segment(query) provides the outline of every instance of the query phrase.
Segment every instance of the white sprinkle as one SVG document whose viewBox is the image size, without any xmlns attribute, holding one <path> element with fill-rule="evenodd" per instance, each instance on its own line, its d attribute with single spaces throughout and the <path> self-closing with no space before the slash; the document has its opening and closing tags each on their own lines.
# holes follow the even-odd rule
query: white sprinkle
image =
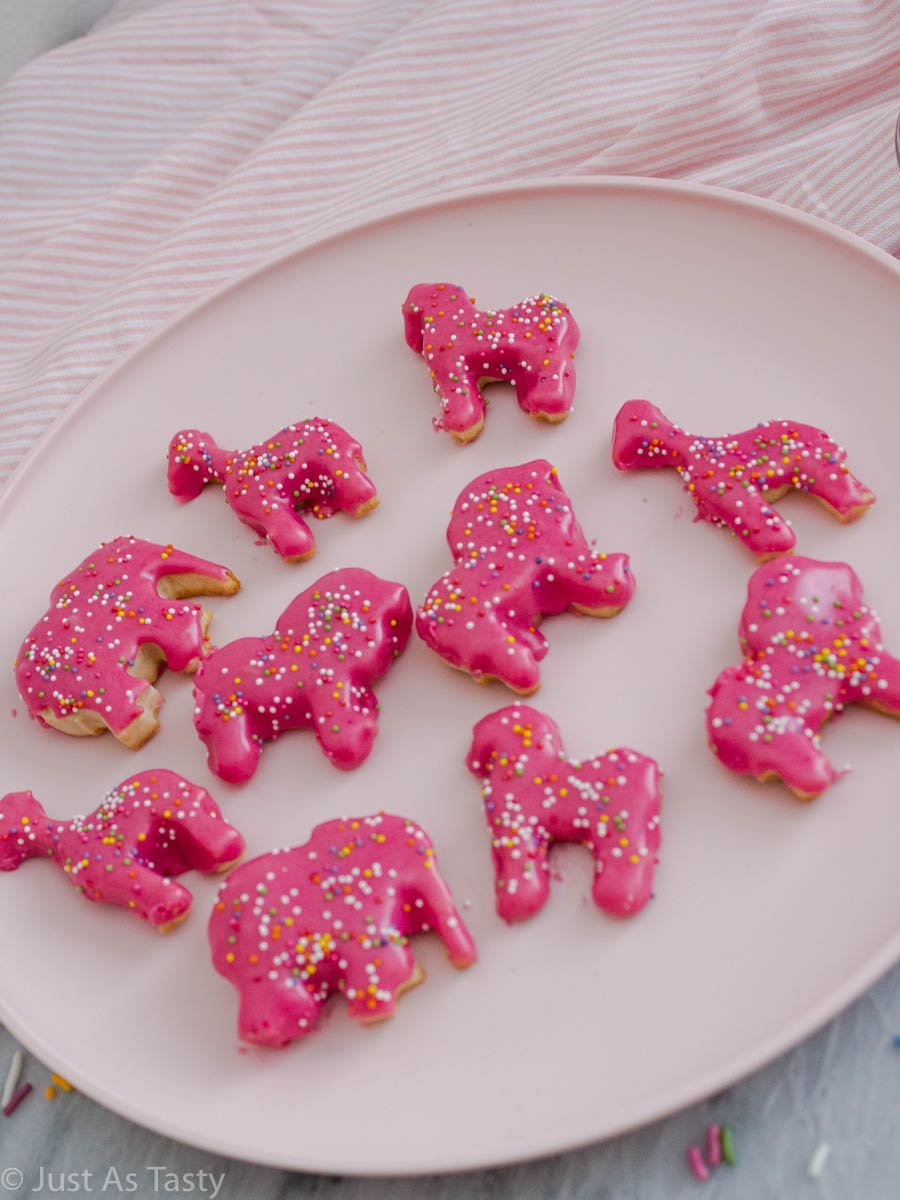
<svg viewBox="0 0 900 1200">
<path fill-rule="evenodd" d="M 5 1108 L 12 1098 L 18 1086 L 24 1062 L 24 1057 L 21 1049 L 17 1049 L 13 1055 L 0 1100 L 0 1108 Z"/>
<path fill-rule="evenodd" d="M 831 1151 L 831 1146 L 825 1141 L 819 1143 L 813 1152 L 809 1160 L 807 1167 L 807 1175 L 813 1179 L 818 1179 L 823 1172 Z"/>
</svg>

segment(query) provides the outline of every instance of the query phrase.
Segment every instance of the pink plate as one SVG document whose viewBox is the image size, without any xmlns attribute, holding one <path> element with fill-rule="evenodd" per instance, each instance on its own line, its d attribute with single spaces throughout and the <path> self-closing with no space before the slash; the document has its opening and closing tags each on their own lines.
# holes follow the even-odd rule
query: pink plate
<svg viewBox="0 0 900 1200">
<path fill-rule="evenodd" d="M 407 582 L 415 601 L 449 564 L 443 530 L 460 486 L 490 467 L 546 456 L 556 463 L 585 530 L 604 549 L 629 551 L 639 585 L 631 607 L 611 622 L 563 616 L 545 624 L 550 647 L 536 704 L 556 717 L 573 756 L 627 743 L 657 758 L 665 771 L 662 860 L 653 901 L 637 919 L 616 923 L 589 904 L 589 856 L 569 848 L 557 854 L 551 903 L 534 921 L 508 930 L 494 914 L 490 857 L 477 786 L 462 766 L 473 722 L 512 698 L 501 686 L 483 689 L 444 666 L 417 641 L 379 688 L 382 728 L 370 761 L 350 775 L 332 769 L 309 734 L 292 734 L 265 749 L 259 772 L 243 790 L 214 781 L 192 728 L 190 681 L 165 675 L 162 732 L 134 755 L 108 737 L 79 740 L 41 730 L 23 715 L 8 668 L 0 681 L 2 791 L 30 787 L 60 816 L 86 810 L 127 773 L 160 764 L 207 783 L 254 853 L 304 840 L 316 822 L 384 807 L 423 823 L 480 948 L 481 962 L 457 974 L 427 937 L 417 951 L 429 980 L 401 999 L 395 1020 L 373 1029 L 354 1028 L 337 1002 L 319 1034 L 280 1053 L 237 1048 L 235 993 L 209 966 L 204 930 L 216 883 L 189 877 L 197 907 L 186 927 L 163 939 L 120 912 L 80 904 L 48 864 L 0 877 L 0 1016 L 35 1054 L 110 1108 L 171 1137 L 262 1163 L 333 1173 L 414 1173 L 500 1164 L 570 1147 L 641 1124 L 723 1086 L 798 1041 L 852 1000 L 898 957 L 900 900 L 899 729 L 874 713 L 852 712 L 824 734 L 827 752 L 854 770 L 811 806 L 726 774 L 705 746 L 705 690 L 737 653 L 736 626 L 753 560 L 726 533 L 695 524 L 674 475 L 616 475 L 609 453 L 612 419 L 625 398 L 646 396 L 689 429 L 726 432 L 778 415 L 822 425 L 849 448 L 852 468 L 878 492 L 878 504 L 859 525 L 843 528 L 802 496 L 785 501 L 803 554 L 852 562 L 882 618 L 887 646 L 900 649 L 899 467 L 900 267 L 880 252 L 811 218 L 734 194 L 652 181 L 615 179 L 530 185 L 480 193 L 395 215 L 269 265 L 181 319 L 106 375 L 28 460 L 1 502 L 3 659 L 8 663 L 58 577 L 103 539 L 129 531 L 228 563 L 246 584 L 237 598 L 212 602 L 216 641 L 267 631 L 291 597 L 327 569 L 352 563 Z M 404 345 L 400 304 L 412 282 L 444 279 L 461 283 L 485 306 L 503 306 L 543 288 L 570 303 L 583 331 L 574 414 L 558 428 L 532 422 L 497 388 L 482 439 L 463 449 L 430 428 L 436 406 L 424 366 Z M 282 424 L 315 413 L 337 419 L 362 441 L 383 503 L 370 517 L 317 524 L 318 556 L 290 568 L 237 523 L 214 488 L 183 509 L 165 491 L 165 446 L 176 428 L 196 424 L 230 446 L 250 445 Z"/>
</svg>

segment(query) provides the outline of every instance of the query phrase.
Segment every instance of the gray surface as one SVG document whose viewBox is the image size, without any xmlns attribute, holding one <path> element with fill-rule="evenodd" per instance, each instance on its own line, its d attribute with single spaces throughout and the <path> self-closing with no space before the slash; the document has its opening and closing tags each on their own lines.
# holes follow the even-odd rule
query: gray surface
<svg viewBox="0 0 900 1200">
<path fill-rule="evenodd" d="M 40 54 L 87 32 L 97 20 L 112 7 L 113 0 L 0 0 L 0 84 L 19 67 Z"/>
<path fill-rule="evenodd" d="M 50 1079 L 47 1068 L 30 1059 L 25 1071 L 36 1090 L 10 1121 L 0 1119 L 0 1197 L 61 1195 L 212 1195 L 214 1175 L 222 1200 L 273 1200 L 277 1197 L 332 1198 L 339 1200 L 482 1200 L 539 1200 L 674 1200 L 696 1194 L 698 1186 L 684 1164 L 685 1147 L 702 1136 L 707 1123 L 714 1120 L 734 1126 L 740 1159 L 738 1168 L 719 1167 L 701 1195 L 741 1200 L 817 1197 L 823 1200 L 897 1200 L 900 1196 L 900 1050 L 892 1042 L 900 1027 L 900 967 L 896 969 L 844 1015 L 789 1054 L 720 1095 L 640 1131 L 597 1146 L 531 1164 L 468 1175 L 408 1180 L 360 1180 L 300 1175 L 242 1165 L 191 1149 L 137 1128 L 81 1096 L 61 1094 L 50 1104 L 40 1094 Z M 0 0 L 0 81 L 29 58 L 86 31 L 111 6 L 111 0 Z M 833 1149 L 825 1171 L 817 1183 L 806 1178 L 806 1164 L 814 1147 L 824 1139 Z M 15 1043 L 0 1030 L 0 1085 L 5 1076 Z M 166 1170 L 177 1175 L 177 1191 L 167 1187 Z M 60 980 L 60 1001 L 64 1004 L 65 982 Z M 28 968 L 4 963 L 3 970 Z"/>
</svg>

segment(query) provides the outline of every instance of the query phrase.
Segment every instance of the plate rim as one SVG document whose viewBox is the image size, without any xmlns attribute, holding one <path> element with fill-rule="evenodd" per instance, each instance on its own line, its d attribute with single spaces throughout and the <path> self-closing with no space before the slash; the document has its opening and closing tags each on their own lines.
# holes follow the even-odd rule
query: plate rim
<svg viewBox="0 0 900 1200">
<path fill-rule="evenodd" d="M 538 176 L 479 187 L 459 189 L 398 205 L 387 204 L 372 207 L 362 219 L 349 220 L 324 237 L 300 238 L 188 304 L 110 363 L 47 427 L 0 487 L 0 523 L 5 518 L 10 496 L 33 460 L 107 381 L 175 328 L 232 291 L 289 259 L 409 216 L 429 213 L 438 209 L 532 191 L 612 192 L 617 190 L 660 193 L 715 202 L 727 207 L 753 211 L 796 225 L 831 242 L 835 240 L 885 269 L 900 283 L 900 261 L 866 239 L 827 220 L 773 200 L 727 188 L 688 181 L 627 175 L 563 176 L 550 177 Z"/>
<path fill-rule="evenodd" d="M 407 218 L 474 203 L 541 192 L 605 195 L 626 192 L 692 200 L 761 215 L 841 245 L 882 269 L 900 286 L 900 263 L 887 252 L 855 234 L 821 218 L 748 193 L 686 181 L 622 175 L 565 176 L 538 176 L 372 207 L 363 218 L 350 219 L 326 236 L 299 238 L 187 305 L 109 364 L 49 426 L 19 462 L 0 490 L 0 529 L 6 519 L 19 484 L 52 440 L 58 438 L 108 381 L 178 327 L 231 292 L 290 259 Z M 646 1109 L 640 1118 L 628 1117 L 599 1134 L 579 1131 L 561 1142 L 558 1137 L 537 1138 L 525 1151 L 478 1154 L 464 1165 L 431 1155 L 418 1161 L 414 1153 L 387 1172 L 383 1164 L 364 1160 L 341 1163 L 341 1174 L 357 1177 L 407 1177 L 430 1173 L 454 1174 L 532 1161 L 550 1154 L 568 1152 L 648 1125 L 741 1080 L 806 1039 L 845 1009 L 900 960 L 900 929 L 852 975 L 815 1005 L 809 1006 L 767 1039 L 738 1053 Z M 213 1135 L 188 1135 L 163 1113 L 152 1114 L 92 1083 L 76 1064 L 61 1061 L 45 1040 L 9 1013 L 0 988 L 0 1020 L 21 1044 L 44 1063 L 50 1060 L 89 1098 L 144 1128 L 177 1141 L 231 1159 L 287 1170 L 334 1174 L 335 1163 L 304 1152 L 301 1161 L 287 1152 L 262 1156 L 252 1146 L 221 1142 Z"/>
</svg>

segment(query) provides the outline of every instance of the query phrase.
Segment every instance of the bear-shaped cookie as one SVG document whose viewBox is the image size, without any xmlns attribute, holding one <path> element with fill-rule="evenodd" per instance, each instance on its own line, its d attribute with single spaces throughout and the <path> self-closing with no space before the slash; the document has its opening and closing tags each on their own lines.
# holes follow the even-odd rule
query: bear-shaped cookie
<svg viewBox="0 0 900 1200">
<path fill-rule="evenodd" d="M 485 473 L 466 486 L 457 498 L 446 536 L 456 565 L 431 587 L 418 612 L 416 626 L 419 636 L 450 665 L 471 674 L 480 683 L 496 678 L 523 696 L 534 692 L 540 684 L 539 662 L 547 654 L 547 642 L 537 627 L 543 617 L 571 610 L 588 616 L 611 617 L 629 602 L 635 586 L 627 554 L 603 554 L 592 547 L 585 538 L 554 466 L 543 459 Z"/>
<path fill-rule="evenodd" d="M 781 558 L 757 569 L 750 579 L 739 631 L 744 657 L 742 664 L 724 670 L 710 690 L 711 702 L 707 710 L 707 730 L 712 749 L 728 769 L 761 780 L 780 779 L 799 800 L 814 799 L 841 775 L 819 748 L 822 725 L 853 703 L 900 717 L 900 662 L 882 646 L 879 620 L 863 599 L 862 584 L 853 569 L 843 562 L 824 562 L 798 556 Z"/>
</svg>

